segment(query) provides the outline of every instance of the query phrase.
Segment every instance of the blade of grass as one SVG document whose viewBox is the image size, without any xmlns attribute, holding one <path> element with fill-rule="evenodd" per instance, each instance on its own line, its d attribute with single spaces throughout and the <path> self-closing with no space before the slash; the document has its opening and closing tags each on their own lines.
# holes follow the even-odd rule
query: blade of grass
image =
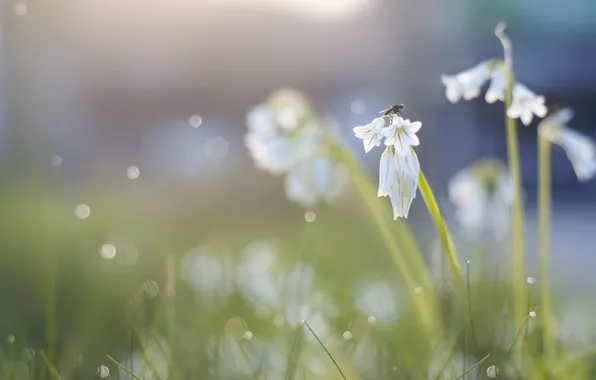
<svg viewBox="0 0 596 380">
<path fill-rule="evenodd" d="M 506 81 L 505 92 L 505 113 L 508 163 L 514 189 L 513 210 L 512 238 L 513 252 L 513 278 L 512 282 L 513 292 L 513 311 L 516 324 L 519 326 L 523 323 L 526 302 L 525 298 L 526 290 L 524 284 L 525 263 L 524 250 L 524 228 L 523 223 L 524 217 L 522 183 L 517 132 L 515 119 L 509 118 L 506 113 L 511 106 L 512 102 L 512 93 L 514 82 L 512 50 L 511 42 L 505 32 L 505 23 L 499 23 L 495 28 L 495 34 L 502 44 L 504 52 L 504 59 L 503 68 Z"/>
<path fill-rule="evenodd" d="M 545 360 L 550 362 L 554 357 L 554 341 L 550 318 L 551 318 L 550 269 L 550 236 L 551 224 L 550 220 L 551 194 L 551 147 L 550 142 L 538 136 L 538 154 L 539 176 L 538 195 L 539 209 L 538 207 L 539 239 L 538 243 L 539 249 L 540 273 L 540 297 L 542 332 L 543 344 L 545 355 Z"/>
<path fill-rule="evenodd" d="M 468 374 L 474 370 L 478 367 L 491 356 L 488 354 L 484 357 L 474 365 L 467 370 L 455 379 L 455 380 L 459 380 L 462 379 Z"/>
<path fill-rule="evenodd" d="M 346 376 L 345 376 L 340 367 L 336 361 L 323 343 L 308 323 L 307 321 L 303 321 L 303 322 L 310 331 L 315 338 L 324 350 L 333 363 L 344 380 L 347 380 Z"/>
<path fill-rule="evenodd" d="M 301 353 L 302 349 L 302 341 L 303 337 L 302 330 L 303 329 L 297 328 L 295 334 L 293 342 L 292 347 L 287 365 L 286 372 L 284 378 L 285 380 L 289 380 L 293 379 L 297 363 Z"/>
<path fill-rule="evenodd" d="M 420 170 L 419 183 L 419 188 L 428 211 L 436 227 L 442 246 L 448 257 L 450 266 L 454 276 L 455 283 L 462 300 L 466 301 L 466 291 L 459 264 L 452 239 L 447 226 L 431 188 L 423 172 Z"/>
<path fill-rule="evenodd" d="M 137 380 L 142 380 L 140 377 L 136 376 L 133 372 L 117 361 L 111 356 L 108 354 L 106 354 L 106 357 L 110 360 L 117 366 L 125 372 Z"/>
<path fill-rule="evenodd" d="M 51 375 L 54 380 L 62 380 L 58 372 L 54 366 L 50 361 L 43 350 L 41 350 L 40 353 L 43 361 L 50 372 Z"/>
</svg>

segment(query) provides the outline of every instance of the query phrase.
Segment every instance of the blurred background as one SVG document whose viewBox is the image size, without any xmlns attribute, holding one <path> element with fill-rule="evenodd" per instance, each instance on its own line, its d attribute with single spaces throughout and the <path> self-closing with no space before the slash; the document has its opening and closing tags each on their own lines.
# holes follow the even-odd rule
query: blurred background
<svg viewBox="0 0 596 380">
<path fill-rule="evenodd" d="M 285 200 L 282 180 L 256 169 L 244 146 L 246 112 L 279 87 L 294 87 L 310 98 L 320 115 L 331 118 L 375 180 L 379 153 L 361 154 L 361 142 L 352 137 L 352 127 L 367 123 L 381 110 L 395 103 L 406 103 L 406 117 L 423 122 L 417 153 L 450 222 L 452 211 L 447 199 L 447 182 L 454 173 L 483 156 L 506 158 L 502 104 L 487 105 L 482 98 L 452 106 L 445 98 L 440 74 L 455 74 L 485 59 L 502 57 L 502 49 L 492 30 L 498 21 L 505 20 L 514 46 L 515 76 L 547 99 L 547 106 L 570 105 L 577 114 L 570 125 L 596 138 L 596 3 L 588 0 L 463 1 L 415 0 L 123 0 L 116 1 L 2 0 L 0 39 L 0 149 L 2 224 L 0 231 L 0 334 L 17 334 L 21 329 L 40 343 L 43 339 L 47 267 L 57 268 L 56 286 L 61 333 L 101 308 L 105 326 L 116 326 L 129 294 L 150 278 L 161 282 L 166 256 L 181 257 L 196 247 L 235 254 L 253 240 L 273 239 L 286 248 L 287 261 L 297 261 L 295 248 L 303 239 L 305 210 Z M 596 181 L 579 184 L 564 151 L 556 148 L 553 154 L 553 267 L 559 284 L 585 290 L 596 286 L 591 270 L 596 263 L 592 250 L 596 242 Z M 327 287 L 350 293 L 333 281 L 366 273 L 374 277 L 387 262 L 373 228 L 362 226 L 362 208 L 346 202 L 317 209 L 317 222 L 311 226 L 318 239 L 311 258 L 324 271 Z M 532 271 L 535 267 L 536 121 L 531 127 L 519 127 L 528 226 L 526 232 Z M 422 202 L 416 201 L 409 222 L 426 251 L 434 248 L 435 234 Z M 120 252 L 132 251 L 132 263 L 105 259 L 102 244 L 113 244 Z M 90 206 L 90 218 L 81 222 L 73 213 L 78 203 Z"/>
</svg>

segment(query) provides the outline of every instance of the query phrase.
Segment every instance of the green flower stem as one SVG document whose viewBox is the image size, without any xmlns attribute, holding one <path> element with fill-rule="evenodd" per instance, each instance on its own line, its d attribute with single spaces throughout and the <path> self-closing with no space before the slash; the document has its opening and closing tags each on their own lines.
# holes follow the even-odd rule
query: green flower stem
<svg viewBox="0 0 596 380">
<path fill-rule="evenodd" d="M 550 283 L 550 236 L 551 224 L 550 220 L 551 184 L 551 146 L 550 142 L 538 136 L 538 154 L 539 176 L 538 196 L 539 208 L 538 207 L 539 239 L 538 243 L 539 249 L 540 271 L 540 286 L 541 310 L 540 315 L 543 328 L 542 335 L 545 354 L 545 360 L 553 360 L 554 339 L 550 321 L 552 310 L 551 304 Z"/>
<path fill-rule="evenodd" d="M 433 291 L 426 291 L 421 294 L 417 294 L 415 289 L 419 286 L 427 287 L 431 283 L 429 271 L 424 264 L 422 256 L 418 251 L 401 250 L 393 238 L 388 218 L 379 200 L 375 196 L 376 192 L 363 170 L 354 159 L 341 145 L 331 141 L 333 152 L 341 163 L 345 166 L 352 181 L 368 209 L 379 230 L 381 237 L 391 256 L 407 287 L 410 295 L 426 331 L 430 336 L 436 332 L 438 322 L 437 317 L 437 306 Z M 400 232 L 404 232 L 408 228 L 400 227 Z"/>
<path fill-rule="evenodd" d="M 435 197 L 429 184 L 423 172 L 420 170 L 419 183 L 419 188 L 428 211 L 435 225 L 442 245 L 448 257 L 449 263 L 454 276 L 456 288 L 462 300 L 465 302 L 466 298 L 466 287 L 461 274 L 461 269 L 458 261 L 453 242 L 446 223 L 443 217 Z"/>
<path fill-rule="evenodd" d="M 495 34 L 502 44 L 504 51 L 504 60 L 503 67 L 506 85 L 505 92 L 505 113 L 508 159 L 509 169 L 512 177 L 514 190 L 513 209 L 512 241 L 513 249 L 513 278 L 512 282 L 513 296 L 513 308 L 515 321 L 517 326 L 521 326 L 527 312 L 525 281 L 524 228 L 523 222 L 524 218 L 522 186 L 516 121 L 506 115 L 506 111 L 511 107 L 512 101 L 512 93 L 514 82 L 514 76 L 512 70 L 512 50 L 510 41 L 505 32 L 505 25 L 501 22 L 495 29 Z"/>
</svg>

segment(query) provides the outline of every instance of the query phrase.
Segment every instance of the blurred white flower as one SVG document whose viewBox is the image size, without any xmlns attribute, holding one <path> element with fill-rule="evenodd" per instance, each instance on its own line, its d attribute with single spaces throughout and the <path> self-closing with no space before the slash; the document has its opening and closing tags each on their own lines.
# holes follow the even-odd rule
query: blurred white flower
<svg viewBox="0 0 596 380">
<path fill-rule="evenodd" d="M 542 118 L 547 115 L 547 109 L 545 105 L 545 98 L 534 93 L 522 84 L 516 83 L 513 89 L 513 98 L 512 103 L 507 112 L 507 116 L 511 118 L 520 118 L 523 124 L 527 126 L 531 123 L 534 114 L 535 115 Z"/>
<path fill-rule="evenodd" d="M 483 237 L 484 233 L 488 232 L 493 238 L 500 239 L 508 232 L 511 206 L 513 201 L 513 187 L 510 175 L 500 162 L 488 159 L 478 162 L 462 170 L 453 176 L 449 183 L 449 199 L 456 207 L 456 218 L 460 225 L 464 235 L 471 239 L 478 239 Z"/>
<path fill-rule="evenodd" d="M 489 77 L 490 71 L 490 66 L 485 62 L 483 62 L 472 68 L 454 75 L 442 75 L 441 79 L 446 88 L 446 98 L 452 103 L 457 103 L 462 97 L 466 100 L 470 100 L 478 97 L 483 86 Z"/>
<path fill-rule="evenodd" d="M 341 192 L 348 179 L 347 174 L 343 166 L 335 163 L 326 155 L 322 155 L 314 157 L 289 171 L 285 178 L 285 189 L 288 199 L 306 207 L 310 207 L 322 200 L 328 203 L 332 203 Z"/>
<path fill-rule="evenodd" d="M 422 125 L 420 121 L 412 122 L 408 119 L 405 120 L 398 116 L 394 116 L 390 125 L 382 130 L 383 134 L 386 138 L 384 144 L 387 146 L 394 145 L 398 155 L 404 156 L 410 152 L 410 146 L 418 146 L 420 142 L 416 134 L 420 129 Z"/>
<path fill-rule="evenodd" d="M 594 142 L 586 136 L 565 126 L 573 116 L 573 111 L 569 108 L 564 108 L 551 114 L 539 124 L 538 129 L 540 137 L 560 146 L 564 149 L 568 157 L 571 162 L 579 181 L 588 181 L 596 175 L 596 146 Z"/>
<path fill-rule="evenodd" d="M 492 71 L 491 78 L 491 82 L 486 92 L 485 97 L 485 101 L 488 103 L 493 103 L 497 101 L 504 101 L 505 93 L 505 85 L 506 85 L 503 67 L 499 66 Z"/>
<path fill-rule="evenodd" d="M 385 118 L 381 117 L 376 118 L 370 123 L 366 125 L 353 128 L 353 131 L 356 137 L 363 140 L 364 149 L 367 154 L 374 146 L 380 146 L 382 137 L 383 137 L 382 131 L 385 126 Z"/>
<path fill-rule="evenodd" d="M 419 162 L 416 154 L 410 147 L 407 155 L 397 155 L 393 153 L 392 147 L 388 146 L 382 155 L 380 165 L 378 196 L 389 196 L 394 213 L 394 219 L 401 217 L 407 218 L 411 204 L 416 195 L 420 170 Z"/>
<path fill-rule="evenodd" d="M 224 304 L 233 293 L 235 284 L 234 277 L 234 270 L 230 263 L 224 256 L 202 251 L 191 252 L 185 256 L 181 262 L 181 270 L 182 276 L 203 302 L 211 307 L 217 308 Z"/>
<path fill-rule="evenodd" d="M 357 290 L 354 297 L 354 303 L 355 309 L 359 311 L 363 316 L 374 316 L 376 322 L 387 325 L 395 325 L 397 321 L 397 297 L 392 288 L 388 284 L 375 282 L 361 285 Z"/>
<path fill-rule="evenodd" d="M 333 161 L 324 148 L 324 131 L 320 122 L 311 111 L 307 101 L 300 93 L 290 90 L 280 90 L 272 94 L 267 100 L 250 111 L 247 116 L 248 132 L 245 137 L 245 144 L 257 167 L 274 175 L 286 174 L 285 183 L 286 194 L 289 199 L 307 207 L 311 206 L 321 201 L 332 202 L 340 192 L 347 178 L 343 167 Z"/>
</svg>

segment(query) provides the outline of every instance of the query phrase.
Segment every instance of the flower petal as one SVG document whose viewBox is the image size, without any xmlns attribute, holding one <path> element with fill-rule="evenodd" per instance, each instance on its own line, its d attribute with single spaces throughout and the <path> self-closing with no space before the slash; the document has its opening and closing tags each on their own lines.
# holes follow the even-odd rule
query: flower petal
<svg viewBox="0 0 596 380">
<path fill-rule="evenodd" d="M 420 121 L 416 121 L 416 122 L 409 123 L 407 127 L 408 130 L 413 133 L 417 133 L 421 128 L 422 127 L 422 123 Z"/>
</svg>

